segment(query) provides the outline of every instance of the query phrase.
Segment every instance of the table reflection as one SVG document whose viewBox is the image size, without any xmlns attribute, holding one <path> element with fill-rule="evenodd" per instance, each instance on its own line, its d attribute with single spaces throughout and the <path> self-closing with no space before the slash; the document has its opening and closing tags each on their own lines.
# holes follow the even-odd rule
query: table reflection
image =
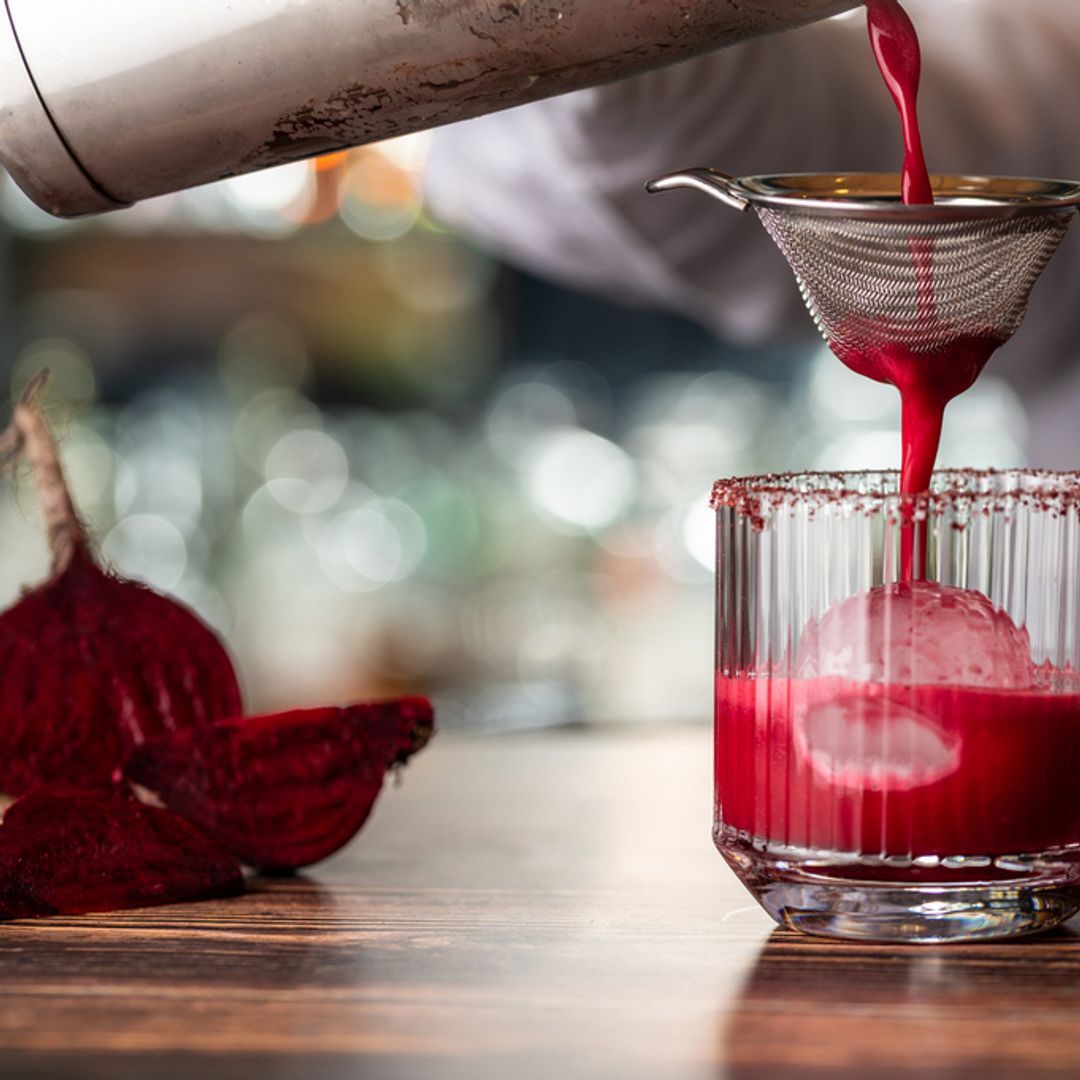
<svg viewBox="0 0 1080 1080">
<path fill-rule="evenodd" d="M 928 948 L 832 942 L 778 929 L 769 938 L 721 1026 L 719 1060 L 726 1064 L 721 1076 L 741 1080 L 784 1075 L 857 1078 L 904 1076 L 962 1077 L 1077 1076 L 1076 1034 L 1080 1027 L 1080 924 L 1038 937 L 1006 943 Z"/>
</svg>

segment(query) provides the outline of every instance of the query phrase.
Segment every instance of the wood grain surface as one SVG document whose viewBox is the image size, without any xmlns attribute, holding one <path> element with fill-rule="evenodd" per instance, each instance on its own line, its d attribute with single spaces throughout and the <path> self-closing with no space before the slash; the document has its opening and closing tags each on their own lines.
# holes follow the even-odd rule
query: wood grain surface
<svg viewBox="0 0 1080 1080">
<path fill-rule="evenodd" d="M 711 737 L 704 727 L 659 732 L 558 733 L 437 739 L 406 773 L 404 786 L 387 790 L 366 832 L 344 853 L 302 878 L 256 881 L 249 895 L 234 900 L 100 916 L 13 923 L 0 927 L 0 1076 L 118 1078 L 242 1077 L 419 1080 L 570 1078 L 964 1077 L 1080 1076 L 1080 935 L 1071 930 L 1012 944 L 923 949 L 834 944 L 776 931 L 724 866 L 709 842 Z"/>
</svg>

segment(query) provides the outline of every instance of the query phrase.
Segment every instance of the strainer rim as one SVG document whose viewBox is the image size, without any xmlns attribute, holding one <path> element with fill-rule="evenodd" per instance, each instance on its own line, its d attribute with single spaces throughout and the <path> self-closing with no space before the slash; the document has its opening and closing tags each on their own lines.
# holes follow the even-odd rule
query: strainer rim
<svg viewBox="0 0 1080 1080">
<path fill-rule="evenodd" d="M 993 176 L 970 174 L 935 174 L 930 178 L 938 201 L 931 205 L 904 205 L 900 200 L 900 175 L 883 172 L 844 173 L 806 173 L 751 175 L 727 180 L 729 193 L 754 205 L 812 216 L 833 216 L 851 219 L 941 222 L 1067 211 L 1080 208 L 1080 181 L 1016 176 Z M 816 197 L 814 192 L 827 190 L 829 184 L 834 189 L 884 189 L 895 194 L 865 198 L 844 196 Z"/>
</svg>

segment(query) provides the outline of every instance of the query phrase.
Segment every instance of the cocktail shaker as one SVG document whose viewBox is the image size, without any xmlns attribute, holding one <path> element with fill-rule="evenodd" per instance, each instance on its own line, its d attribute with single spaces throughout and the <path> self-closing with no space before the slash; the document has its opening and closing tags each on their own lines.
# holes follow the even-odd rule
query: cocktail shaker
<svg viewBox="0 0 1080 1080">
<path fill-rule="evenodd" d="M 71 216 L 117 208 L 148 197 L 306 157 L 435 126 L 629 75 L 752 36 L 796 26 L 856 6 L 854 0 L 192 0 L 8 0 L 0 13 L 0 161 L 35 203 L 57 215 Z"/>
</svg>

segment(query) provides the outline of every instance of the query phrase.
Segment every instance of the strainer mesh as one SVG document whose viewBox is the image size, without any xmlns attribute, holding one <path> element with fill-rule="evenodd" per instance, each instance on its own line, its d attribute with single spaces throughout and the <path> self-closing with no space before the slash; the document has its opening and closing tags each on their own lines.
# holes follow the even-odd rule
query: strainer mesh
<svg viewBox="0 0 1080 1080">
<path fill-rule="evenodd" d="M 799 210 L 756 206 L 761 221 L 791 265 L 814 321 L 832 348 L 841 354 L 896 345 L 918 352 L 935 352 L 968 335 L 1009 340 L 1024 318 L 1031 289 L 1065 235 L 1075 211 L 1058 209 L 955 221 L 915 222 L 825 216 Z"/>
</svg>

